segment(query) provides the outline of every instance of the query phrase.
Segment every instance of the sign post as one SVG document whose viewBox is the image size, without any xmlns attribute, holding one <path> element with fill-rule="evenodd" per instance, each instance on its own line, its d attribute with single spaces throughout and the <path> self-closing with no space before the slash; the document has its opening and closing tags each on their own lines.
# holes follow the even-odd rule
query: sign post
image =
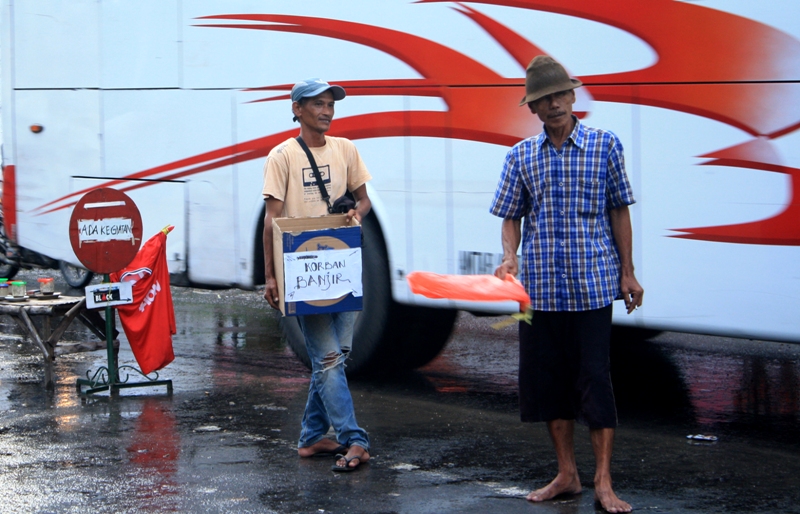
<svg viewBox="0 0 800 514">
<path fill-rule="evenodd" d="M 117 190 L 109 188 L 100 188 L 89 192 L 80 199 L 74 208 L 70 219 L 69 230 L 70 241 L 76 256 L 87 269 L 104 275 L 104 284 L 86 287 L 88 306 L 105 307 L 106 315 L 106 335 L 108 366 L 99 368 L 91 378 L 87 371 L 87 379 L 78 379 L 75 385 L 80 395 L 87 395 L 107 390 L 112 396 L 117 394 L 119 389 L 125 388 L 167 385 L 168 393 L 172 392 L 172 380 L 158 380 L 158 376 L 151 378 L 132 366 L 118 366 L 113 343 L 115 313 L 112 306 L 133 302 L 129 284 L 111 284 L 109 274 L 126 267 L 135 257 L 142 243 L 142 222 L 138 208 L 128 196 Z M 120 382 L 119 373 L 122 369 L 138 373 L 147 380 L 142 382 L 129 382 L 129 374 Z M 89 387 L 84 391 L 83 386 Z"/>
</svg>

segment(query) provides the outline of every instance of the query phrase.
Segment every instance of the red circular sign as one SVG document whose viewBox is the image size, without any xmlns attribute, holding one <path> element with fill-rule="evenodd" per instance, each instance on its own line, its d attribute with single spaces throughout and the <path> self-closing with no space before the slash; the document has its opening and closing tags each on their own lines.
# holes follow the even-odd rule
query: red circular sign
<svg viewBox="0 0 800 514">
<path fill-rule="evenodd" d="M 142 225 L 140 213 L 133 201 L 125 194 L 115 189 L 101 188 L 92 191 L 83 196 L 73 209 L 69 226 L 70 241 L 76 256 L 86 268 L 96 273 L 110 273 L 120 270 L 129 264 L 137 254 L 142 241 Z"/>
</svg>

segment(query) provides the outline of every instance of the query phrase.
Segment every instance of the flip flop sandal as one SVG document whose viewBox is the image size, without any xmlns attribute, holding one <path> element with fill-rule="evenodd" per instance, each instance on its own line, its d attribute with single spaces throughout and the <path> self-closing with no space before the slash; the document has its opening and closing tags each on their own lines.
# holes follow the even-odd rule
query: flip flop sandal
<svg viewBox="0 0 800 514">
<path fill-rule="evenodd" d="M 337 462 L 341 459 L 345 459 L 345 465 L 341 466 L 333 465 L 331 469 L 337 472 L 351 472 L 356 470 L 360 467 L 361 463 L 361 457 L 355 456 L 349 459 L 340 454 L 335 457 Z M 353 467 L 349 466 L 350 462 L 357 459 L 359 461 L 357 465 Z"/>
<path fill-rule="evenodd" d="M 317 452 L 305 458 L 326 458 L 335 456 L 338 461 L 339 455 L 347 451 L 349 448 L 343 445 L 339 445 L 338 447 L 332 450 L 323 451 Z"/>
</svg>

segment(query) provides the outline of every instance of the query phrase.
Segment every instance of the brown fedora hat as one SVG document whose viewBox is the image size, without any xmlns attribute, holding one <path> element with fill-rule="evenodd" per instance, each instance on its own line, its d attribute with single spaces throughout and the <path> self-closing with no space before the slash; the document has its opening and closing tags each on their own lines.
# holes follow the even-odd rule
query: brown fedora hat
<svg viewBox="0 0 800 514">
<path fill-rule="evenodd" d="M 571 79 L 562 65 L 549 56 L 539 55 L 531 61 L 526 70 L 526 94 L 519 105 L 521 106 L 551 94 L 562 91 L 571 90 L 581 86 L 582 82 L 576 79 Z"/>
</svg>

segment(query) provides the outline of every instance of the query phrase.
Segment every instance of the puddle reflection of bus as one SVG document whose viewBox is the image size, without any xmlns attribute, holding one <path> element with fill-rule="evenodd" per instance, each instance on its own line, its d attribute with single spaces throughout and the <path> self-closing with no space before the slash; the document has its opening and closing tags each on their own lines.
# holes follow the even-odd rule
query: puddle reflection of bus
<svg viewBox="0 0 800 514">
<path fill-rule="evenodd" d="M 762 356 L 683 354 L 679 358 L 688 390 L 698 423 L 706 425 L 740 423 L 752 424 L 758 419 L 777 430 L 782 422 L 791 422 L 793 427 L 800 418 L 800 366 L 795 362 L 783 359 L 774 359 Z"/>
</svg>

